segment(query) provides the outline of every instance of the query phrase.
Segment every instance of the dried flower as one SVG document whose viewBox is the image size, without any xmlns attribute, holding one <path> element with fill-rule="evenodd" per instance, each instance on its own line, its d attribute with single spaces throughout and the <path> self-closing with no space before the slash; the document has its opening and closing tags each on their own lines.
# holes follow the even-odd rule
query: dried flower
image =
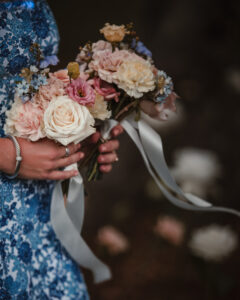
<svg viewBox="0 0 240 300">
<path fill-rule="evenodd" d="M 106 23 L 104 27 L 100 30 L 100 33 L 102 33 L 106 39 L 107 40 L 110 42 L 121 42 L 124 38 L 127 33 L 126 29 L 124 25 L 119 26 L 115 25 L 111 25 L 108 23 Z"/>
<path fill-rule="evenodd" d="M 79 64 L 76 62 L 70 62 L 69 64 L 68 62 L 67 68 L 68 72 L 68 76 L 73 79 L 77 79 L 79 77 L 80 73 L 79 68 Z"/>
</svg>

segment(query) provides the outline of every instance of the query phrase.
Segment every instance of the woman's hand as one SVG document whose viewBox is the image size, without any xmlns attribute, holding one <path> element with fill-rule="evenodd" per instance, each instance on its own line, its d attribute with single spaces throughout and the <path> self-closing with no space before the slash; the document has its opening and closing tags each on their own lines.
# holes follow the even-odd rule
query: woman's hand
<svg viewBox="0 0 240 300">
<path fill-rule="evenodd" d="M 142 100 L 140 103 L 140 108 L 141 106 L 142 111 L 148 115 L 153 118 L 158 118 L 159 115 L 161 111 L 159 107 L 159 104 L 155 103 L 152 101 L 146 100 Z"/>
<path fill-rule="evenodd" d="M 70 155 L 66 158 L 66 147 L 56 143 L 48 139 L 44 139 L 36 142 L 31 142 L 25 139 L 17 138 L 21 148 L 21 153 L 22 159 L 19 173 L 19 177 L 29 179 L 52 180 L 62 180 L 70 178 L 78 174 L 77 170 L 67 171 L 58 170 L 60 169 L 77 162 L 84 157 L 84 153 L 79 151 L 81 144 L 71 144 L 67 146 L 70 151 Z M 0 166 L 2 171 L 9 174 L 13 174 L 15 169 L 16 161 L 16 155 L 15 148 L 11 140 L 6 138 L 7 139 L 1 139 L 1 146 L 3 145 L 0 150 L 1 158 Z"/>
<path fill-rule="evenodd" d="M 121 125 L 119 124 L 112 129 L 111 134 L 112 139 L 109 141 L 100 145 L 99 148 L 99 152 L 101 153 L 98 157 L 98 162 L 101 164 L 100 169 L 101 172 L 106 173 L 110 172 L 112 169 L 112 163 L 118 161 L 118 157 L 115 151 L 119 148 L 119 141 L 115 139 L 118 136 L 122 133 L 123 133 L 123 129 Z M 86 152 L 90 150 L 91 144 L 93 145 L 97 143 L 101 136 L 102 135 L 98 132 L 94 134 L 88 139 L 86 148 Z"/>
</svg>

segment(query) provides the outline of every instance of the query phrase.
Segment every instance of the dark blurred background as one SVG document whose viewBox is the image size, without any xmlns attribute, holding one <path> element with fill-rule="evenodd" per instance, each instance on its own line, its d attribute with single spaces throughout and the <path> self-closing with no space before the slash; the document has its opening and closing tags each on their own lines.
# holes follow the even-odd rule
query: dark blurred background
<svg viewBox="0 0 240 300">
<path fill-rule="evenodd" d="M 240 145 L 239 141 L 240 121 L 240 1 L 202 0 L 170 0 L 166 1 L 156 0 L 87 1 L 69 0 L 67 1 L 49 1 L 58 24 L 61 39 L 59 56 L 61 67 L 65 67 L 67 62 L 74 59 L 78 51 L 78 47 L 88 41 L 97 41 L 100 37 L 99 30 L 107 22 L 119 25 L 134 22 L 136 31 L 141 39 L 152 52 L 157 67 L 164 70 L 173 78 L 176 91 L 181 97 L 178 101 L 184 112 L 184 119 L 170 130 L 161 132 L 167 161 L 170 166 L 174 164 L 173 155 L 177 148 L 194 147 L 200 149 L 207 149 L 215 153 L 219 159 L 223 171 L 216 183 L 220 192 L 213 194 L 209 193 L 209 200 L 215 204 L 240 209 L 240 193 L 239 189 L 240 171 Z M 188 242 L 194 229 L 212 224 L 227 225 L 239 236 L 240 220 L 232 215 L 213 213 L 199 213 L 180 210 L 168 203 L 166 199 L 154 200 L 146 190 L 146 185 L 149 181 L 149 176 L 137 151 L 128 137 L 124 135 L 120 138 L 121 146 L 119 153 L 120 161 L 115 165 L 111 174 L 105 176 L 101 182 L 89 184 L 84 231 L 84 236 L 97 254 L 110 265 L 113 271 L 113 280 L 97 286 L 93 286 L 90 274 L 85 272 L 91 298 L 95 300 L 116 300 L 129 299 L 133 300 L 218 299 L 240 299 L 240 266 L 239 247 L 226 259 L 217 263 L 205 261 L 192 255 L 188 246 Z M 169 215 L 184 223 L 185 229 L 185 241 L 178 247 L 153 234 L 153 229 L 159 215 Z M 106 225 L 112 225 L 125 235 L 129 242 L 130 247 L 127 252 L 117 255 L 111 255 L 98 243 L 97 236 L 98 229 Z"/>
</svg>

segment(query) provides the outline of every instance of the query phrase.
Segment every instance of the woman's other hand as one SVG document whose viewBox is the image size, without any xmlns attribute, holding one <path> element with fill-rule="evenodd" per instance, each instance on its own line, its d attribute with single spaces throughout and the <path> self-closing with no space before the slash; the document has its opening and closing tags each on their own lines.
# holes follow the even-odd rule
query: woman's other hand
<svg viewBox="0 0 240 300">
<path fill-rule="evenodd" d="M 116 151 L 119 147 L 119 141 L 115 139 L 124 131 L 122 126 L 119 124 L 112 129 L 111 134 L 111 139 L 105 143 L 104 143 L 100 145 L 98 151 L 99 149 L 100 154 L 98 157 L 98 161 L 100 164 L 100 171 L 104 173 L 109 173 L 112 169 L 112 164 L 117 161 L 118 161 L 118 157 L 116 153 Z M 100 132 L 97 132 L 91 136 L 88 140 L 87 142 L 86 151 L 88 151 L 90 146 L 90 144 L 96 144 L 100 138 L 101 136 Z"/>
</svg>

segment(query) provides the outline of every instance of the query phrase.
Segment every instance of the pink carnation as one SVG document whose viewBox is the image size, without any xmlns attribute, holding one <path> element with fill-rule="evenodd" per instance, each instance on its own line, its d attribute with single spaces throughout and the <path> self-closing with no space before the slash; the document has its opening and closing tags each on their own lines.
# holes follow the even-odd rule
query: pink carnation
<svg viewBox="0 0 240 300">
<path fill-rule="evenodd" d="M 65 90 L 65 86 L 66 84 L 61 80 L 54 76 L 53 76 L 48 79 L 48 84 L 40 87 L 38 93 L 34 95 L 33 101 L 43 109 L 45 110 L 48 106 L 50 101 L 54 98 L 60 96 L 62 96 L 66 94 Z"/>
<path fill-rule="evenodd" d="M 79 77 L 71 82 L 66 89 L 67 92 L 69 97 L 73 100 L 77 102 L 82 105 L 92 105 L 94 104 L 96 95 L 94 90 L 88 82 L 83 79 Z"/>
<path fill-rule="evenodd" d="M 102 96 L 107 100 L 109 100 L 113 99 L 117 102 L 119 101 L 119 97 L 120 93 L 116 91 L 116 89 L 110 84 L 105 81 L 104 81 L 99 78 L 95 77 L 94 79 L 88 81 L 94 88 L 96 92 Z"/>
<path fill-rule="evenodd" d="M 163 217 L 159 217 L 157 221 L 157 223 L 154 229 L 155 233 L 163 238 L 167 240 L 171 243 L 175 245 L 179 245 L 182 243 L 184 235 L 184 225 L 180 222 L 170 217 L 167 216 Z"/>
<path fill-rule="evenodd" d="M 68 84 L 69 84 L 69 78 L 67 69 L 64 69 L 57 71 L 53 73 L 49 73 L 50 78 L 56 78 L 62 81 L 63 83 Z"/>
<path fill-rule="evenodd" d="M 95 53 L 94 52 L 93 59 L 89 64 L 89 68 L 98 72 L 98 74 L 101 79 L 111 83 L 114 81 L 114 74 L 122 63 L 126 59 L 131 56 L 131 53 L 125 50 L 117 50 L 114 52 L 108 49 L 107 50 L 99 51 Z"/>
<path fill-rule="evenodd" d="M 105 226 L 98 231 L 98 241 L 99 243 L 107 248 L 110 254 L 115 255 L 124 252 L 129 248 L 129 244 L 127 239 L 123 234 L 113 227 L 111 226 Z"/>
<path fill-rule="evenodd" d="M 42 130 L 43 116 L 43 111 L 41 108 L 30 101 L 23 103 L 18 97 L 13 104 L 11 109 L 7 113 L 7 118 L 5 126 L 5 130 L 6 134 L 10 134 L 16 136 L 30 139 L 32 141 L 36 141 L 46 136 Z"/>
</svg>

